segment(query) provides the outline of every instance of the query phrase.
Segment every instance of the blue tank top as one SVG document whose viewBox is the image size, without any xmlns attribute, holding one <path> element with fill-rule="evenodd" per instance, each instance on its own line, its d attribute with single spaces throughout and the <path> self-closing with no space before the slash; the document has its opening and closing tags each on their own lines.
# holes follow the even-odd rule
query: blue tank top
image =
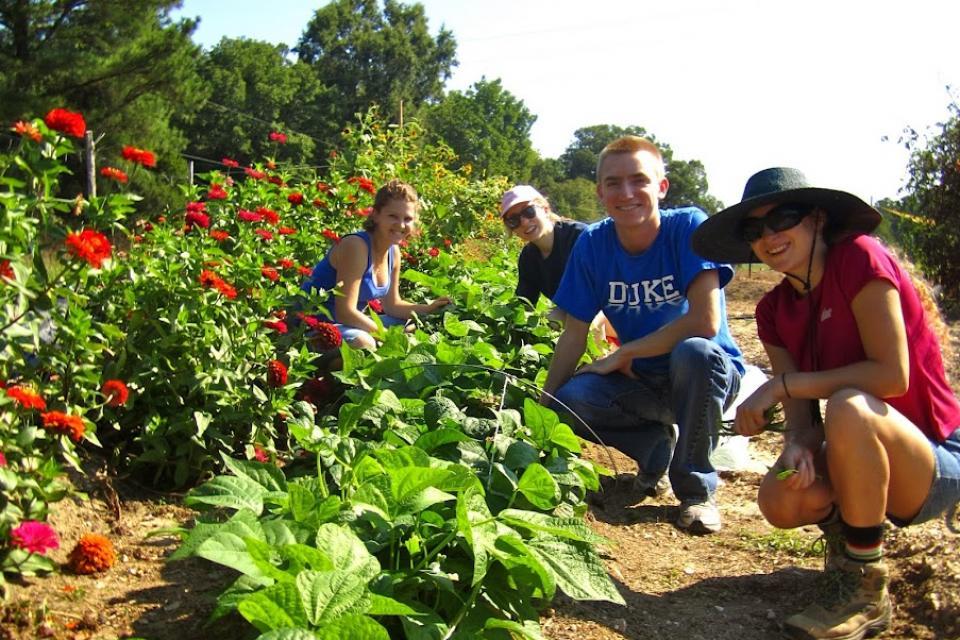
<svg viewBox="0 0 960 640">
<path fill-rule="evenodd" d="M 383 297 L 389 292 L 394 264 L 394 251 L 392 246 L 388 252 L 388 280 L 382 287 L 376 283 L 373 271 L 371 238 L 366 231 L 360 231 L 353 234 L 362 238 L 367 245 L 367 264 L 361 280 L 358 294 L 357 309 L 364 312 L 369 301 Z M 301 286 L 302 290 L 309 292 L 313 289 L 322 289 L 326 291 L 331 291 L 336 287 L 338 282 L 337 273 L 330 261 L 330 251 L 315 267 L 310 276 Z M 336 321 L 334 300 L 335 296 L 331 293 L 326 303 L 332 318 Z"/>
</svg>

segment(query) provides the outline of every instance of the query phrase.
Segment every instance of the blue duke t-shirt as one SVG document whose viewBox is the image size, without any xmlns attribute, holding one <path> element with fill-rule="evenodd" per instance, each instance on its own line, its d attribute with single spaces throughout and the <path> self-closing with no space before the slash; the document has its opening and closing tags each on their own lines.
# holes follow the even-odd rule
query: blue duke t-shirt
<svg viewBox="0 0 960 640">
<path fill-rule="evenodd" d="M 654 243 L 640 254 L 630 255 L 624 250 L 617 237 L 613 221 L 609 218 L 591 225 L 581 234 L 573 250 L 554 300 L 557 306 L 581 321 L 590 323 L 598 311 L 603 311 L 615 329 L 622 343 L 641 338 L 685 314 L 690 307 L 685 292 L 701 270 L 717 270 L 721 288 L 732 279 L 734 272 L 730 265 L 708 261 L 693 252 L 690 241 L 692 233 L 707 217 L 701 210 L 691 207 L 660 211 L 661 226 Z M 730 335 L 727 324 L 725 298 L 721 289 L 720 295 L 721 326 L 713 340 L 733 359 L 738 371 L 743 372 L 742 354 Z M 633 371 L 667 371 L 669 367 L 669 353 L 660 356 L 634 359 Z"/>
</svg>

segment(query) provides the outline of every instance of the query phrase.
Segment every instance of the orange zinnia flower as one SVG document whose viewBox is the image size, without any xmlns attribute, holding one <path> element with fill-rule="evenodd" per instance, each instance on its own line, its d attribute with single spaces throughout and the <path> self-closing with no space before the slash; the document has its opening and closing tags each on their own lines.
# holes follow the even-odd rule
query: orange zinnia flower
<svg viewBox="0 0 960 640">
<path fill-rule="evenodd" d="M 36 142 L 40 142 L 42 139 L 42 135 L 37 127 L 31 123 L 21 121 L 17 121 L 12 128 L 14 132 L 23 137 L 28 137 Z"/>
<path fill-rule="evenodd" d="M 6 395 L 14 400 L 18 404 L 26 410 L 37 409 L 42 411 L 46 409 L 46 404 L 44 399 L 39 395 L 26 387 L 18 386 L 13 386 L 4 390 Z"/>
<path fill-rule="evenodd" d="M 99 534 L 89 533 L 82 536 L 70 553 L 68 564 L 70 569 L 77 574 L 86 575 L 106 571 L 114 565 L 117 556 L 112 543 L 107 537 Z"/>
<path fill-rule="evenodd" d="M 75 442 L 79 442 L 83 436 L 85 431 L 85 426 L 83 420 L 80 416 L 71 416 L 58 411 L 53 411 L 46 413 L 41 413 L 41 417 L 44 428 L 54 433 L 62 433 L 67 435 Z"/>
</svg>

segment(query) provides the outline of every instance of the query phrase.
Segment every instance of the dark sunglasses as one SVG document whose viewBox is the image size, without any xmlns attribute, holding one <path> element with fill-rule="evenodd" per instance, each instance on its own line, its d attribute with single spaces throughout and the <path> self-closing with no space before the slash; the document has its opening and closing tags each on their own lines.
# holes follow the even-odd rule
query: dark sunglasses
<svg viewBox="0 0 960 640">
<path fill-rule="evenodd" d="M 522 222 L 521 217 L 524 219 L 532 219 L 537 215 L 537 211 L 535 205 L 530 205 L 514 214 L 503 217 L 503 221 L 507 228 L 512 230 L 518 228 Z"/>
<path fill-rule="evenodd" d="M 761 218 L 747 217 L 741 223 L 740 228 L 741 236 L 746 242 L 751 243 L 762 238 L 764 226 L 774 232 L 781 232 L 794 227 L 815 210 L 815 206 L 809 204 L 787 203 L 774 208 Z"/>
</svg>

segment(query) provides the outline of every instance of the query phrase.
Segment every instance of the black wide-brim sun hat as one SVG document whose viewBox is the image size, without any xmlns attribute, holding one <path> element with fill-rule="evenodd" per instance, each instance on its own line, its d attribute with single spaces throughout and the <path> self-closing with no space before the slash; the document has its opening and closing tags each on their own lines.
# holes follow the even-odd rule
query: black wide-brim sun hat
<svg viewBox="0 0 960 640">
<path fill-rule="evenodd" d="M 695 252 L 702 257 L 715 262 L 732 263 L 760 262 L 740 233 L 742 221 L 753 209 L 771 203 L 792 203 L 817 205 L 827 213 L 827 220 L 824 232 L 827 242 L 833 242 L 847 235 L 858 233 L 871 233 L 881 222 L 881 214 L 874 208 L 855 195 L 842 191 L 811 186 L 805 175 L 797 169 L 779 167 L 766 169 L 755 174 L 747 181 L 741 202 L 711 216 L 697 228 L 692 237 L 692 245 Z"/>
</svg>

